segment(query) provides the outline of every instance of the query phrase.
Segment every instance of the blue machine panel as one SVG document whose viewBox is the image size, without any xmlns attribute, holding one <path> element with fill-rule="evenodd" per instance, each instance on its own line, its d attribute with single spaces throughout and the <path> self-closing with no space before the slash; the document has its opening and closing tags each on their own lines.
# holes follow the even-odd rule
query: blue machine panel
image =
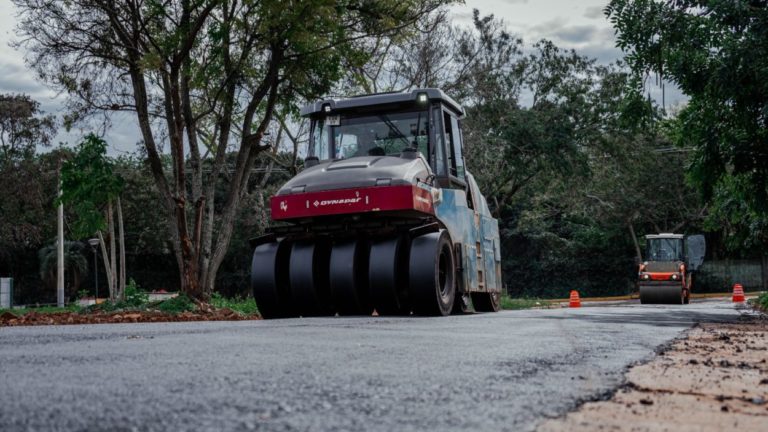
<svg viewBox="0 0 768 432">
<path fill-rule="evenodd" d="M 465 190 L 447 189 L 441 189 L 441 201 L 435 205 L 436 216 L 445 226 L 455 244 L 460 244 L 463 272 L 462 281 L 466 291 L 501 291 L 500 266 L 501 257 L 500 252 L 500 240 L 497 220 L 492 217 L 484 200 L 479 196 L 479 192 L 475 192 L 475 196 L 480 198 L 476 201 L 475 209 L 469 208 L 467 204 L 467 196 Z M 470 186 L 473 191 L 478 191 L 473 179 L 469 177 Z"/>
</svg>

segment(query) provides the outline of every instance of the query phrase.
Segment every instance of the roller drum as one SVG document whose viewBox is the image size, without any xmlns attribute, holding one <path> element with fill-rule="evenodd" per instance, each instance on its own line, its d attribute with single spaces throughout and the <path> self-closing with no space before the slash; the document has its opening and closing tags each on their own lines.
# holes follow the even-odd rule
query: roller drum
<svg viewBox="0 0 768 432">
<path fill-rule="evenodd" d="M 684 295 L 682 286 L 658 285 L 640 285 L 640 298 L 641 304 L 684 304 Z"/>
</svg>

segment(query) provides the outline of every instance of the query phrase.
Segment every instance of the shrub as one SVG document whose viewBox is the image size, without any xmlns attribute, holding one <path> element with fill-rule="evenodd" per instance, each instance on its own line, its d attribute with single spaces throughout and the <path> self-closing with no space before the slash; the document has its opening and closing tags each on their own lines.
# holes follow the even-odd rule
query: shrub
<svg viewBox="0 0 768 432">
<path fill-rule="evenodd" d="M 243 298 L 237 297 L 230 299 L 225 298 L 219 293 L 213 293 L 211 297 L 211 305 L 217 308 L 227 308 L 244 315 L 253 315 L 258 314 L 258 309 L 255 300 L 252 298 Z"/>
<path fill-rule="evenodd" d="M 197 308 L 196 304 L 185 294 L 182 293 L 177 296 L 161 302 L 155 307 L 162 312 L 173 314 L 178 314 L 178 313 L 195 311 Z"/>
<path fill-rule="evenodd" d="M 765 292 L 761 294 L 761 295 L 754 299 L 750 300 L 751 304 L 758 309 L 762 310 L 764 312 L 768 313 L 768 292 Z"/>
<path fill-rule="evenodd" d="M 141 291 L 134 279 L 130 278 L 128 283 L 125 288 L 125 300 L 121 304 L 121 306 L 126 307 L 141 307 L 146 305 L 149 301 L 149 297 L 147 293 Z"/>
</svg>

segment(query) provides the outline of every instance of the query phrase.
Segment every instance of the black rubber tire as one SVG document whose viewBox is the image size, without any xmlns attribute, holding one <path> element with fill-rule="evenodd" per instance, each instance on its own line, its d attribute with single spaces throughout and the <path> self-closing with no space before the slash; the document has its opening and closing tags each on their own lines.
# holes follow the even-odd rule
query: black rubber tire
<svg viewBox="0 0 768 432">
<path fill-rule="evenodd" d="M 322 316 L 335 315 L 332 305 L 329 284 L 329 269 L 330 249 L 326 242 L 320 241 L 304 241 L 295 243 L 292 248 L 290 256 L 289 271 L 291 294 L 297 310 L 301 316 Z"/>
<path fill-rule="evenodd" d="M 334 245 L 331 252 L 330 263 L 330 289 L 334 304 L 339 315 L 371 315 L 373 310 L 369 296 L 368 279 L 368 263 L 370 248 L 369 243 L 365 240 L 348 240 Z"/>
<path fill-rule="evenodd" d="M 453 253 L 453 245 L 447 232 L 443 230 L 436 233 L 430 233 L 414 238 L 411 244 L 409 266 L 409 289 L 414 313 L 419 315 L 436 316 L 444 316 L 451 313 L 456 293 L 456 284 L 455 265 Z"/>
<path fill-rule="evenodd" d="M 472 301 L 474 308 L 476 312 L 498 312 L 500 308 L 500 293 L 479 292 L 471 293 Z"/>
<path fill-rule="evenodd" d="M 410 313 L 407 289 L 408 283 L 408 240 L 404 237 L 375 240 L 371 245 L 369 257 L 369 288 L 371 303 L 379 315 L 406 315 Z"/>
<path fill-rule="evenodd" d="M 274 242 L 260 245 L 254 249 L 251 270 L 251 289 L 260 314 L 264 319 L 281 318 L 296 316 L 291 297 L 288 274 L 288 265 L 291 248 L 290 244 L 286 242 Z"/>
</svg>

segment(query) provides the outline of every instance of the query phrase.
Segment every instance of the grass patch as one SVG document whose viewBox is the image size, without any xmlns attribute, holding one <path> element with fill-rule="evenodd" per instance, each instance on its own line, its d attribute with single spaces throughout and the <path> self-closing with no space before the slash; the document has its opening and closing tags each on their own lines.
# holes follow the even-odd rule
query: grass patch
<svg viewBox="0 0 768 432">
<path fill-rule="evenodd" d="M 500 305 L 503 310 L 517 310 L 528 309 L 544 305 L 544 304 L 541 300 L 533 298 L 512 298 L 506 295 L 502 295 Z"/>
<path fill-rule="evenodd" d="M 20 316 L 30 312 L 34 312 L 44 314 L 54 313 L 71 312 L 80 312 L 81 308 L 78 304 L 73 304 L 64 307 L 48 306 L 31 307 L 31 306 L 21 308 L 7 309 L 0 309 L 0 314 L 8 312 L 13 314 L 17 316 Z"/>
<path fill-rule="evenodd" d="M 229 299 L 224 297 L 218 293 L 213 293 L 211 297 L 210 304 L 216 308 L 227 308 L 246 316 L 258 314 L 258 309 L 255 300 L 252 298 L 241 298 L 237 297 Z"/>
</svg>

